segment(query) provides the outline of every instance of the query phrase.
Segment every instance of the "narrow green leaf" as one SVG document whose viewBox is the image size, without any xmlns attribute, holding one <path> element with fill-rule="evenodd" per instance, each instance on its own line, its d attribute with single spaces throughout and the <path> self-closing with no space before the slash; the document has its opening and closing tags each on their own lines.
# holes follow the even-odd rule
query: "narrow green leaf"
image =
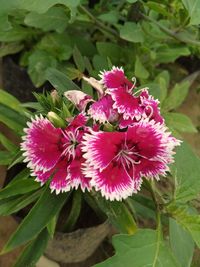
<svg viewBox="0 0 200 267">
<path fill-rule="evenodd" d="M 10 185 L 16 182 L 16 181 L 20 181 L 21 180 L 26 179 L 30 176 L 30 172 L 29 169 L 26 168 L 24 169 L 17 174 L 9 183 L 9 185 Z"/>
<path fill-rule="evenodd" d="M 9 165 L 11 162 L 13 155 L 11 152 L 7 151 L 0 151 L 0 165 Z"/>
<path fill-rule="evenodd" d="M 21 134 L 23 133 L 23 128 L 24 128 L 26 124 L 26 120 L 24 116 L 21 115 L 17 112 L 9 108 L 2 104 L 0 104 L 0 122 L 4 123 L 6 125 L 10 128 L 15 132 Z"/>
<path fill-rule="evenodd" d="M 130 212 L 126 206 L 123 202 L 113 201 L 108 201 L 101 197 L 101 196 L 97 194 L 94 196 L 96 199 L 97 203 L 102 211 L 106 214 L 111 223 L 122 233 L 126 233 L 131 234 L 135 233 L 137 229 L 137 226 L 134 219 L 132 214 Z"/>
<path fill-rule="evenodd" d="M 190 267 L 191 265 L 192 260 L 194 251 L 194 242 L 191 237 L 189 233 L 184 230 L 174 219 L 170 218 L 169 223 L 169 229 L 170 245 L 174 254 L 179 262 L 181 263 L 181 267 Z"/>
<path fill-rule="evenodd" d="M 136 57 L 135 66 L 135 76 L 142 79 L 147 79 L 149 77 L 149 73 L 147 69 L 145 68 L 140 59 L 137 55 Z"/>
<path fill-rule="evenodd" d="M 73 52 L 73 58 L 76 65 L 78 69 L 82 72 L 84 72 L 85 68 L 84 58 L 83 57 L 77 47 L 75 45 Z"/>
<path fill-rule="evenodd" d="M 49 82 L 57 89 L 60 94 L 63 94 L 65 91 L 70 90 L 80 90 L 80 88 L 74 83 L 65 75 L 61 72 L 55 69 L 51 68 L 49 68 L 46 72 L 46 77 Z"/>
<path fill-rule="evenodd" d="M 152 267 L 180 267 L 172 253 L 163 239 L 158 237 L 158 232 L 154 230 L 146 229 L 140 229 L 133 235 L 117 235 L 113 237 L 113 244 L 117 253 L 114 256 L 107 260 L 102 263 L 95 265 L 95 267 L 139 267 L 143 267 L 147 266 Z"/>
<path fill-rule="evenodd" d="M 13 267 L 34 267 L 37 262 L 42 255 L 48 243 L 49 237 L 49 235 L 47 229 L 45 229 L 28 245 L 27 245 L 17 260 Z"/>
<path fill-rule="evenodd" d="M 0 215 L 6 216 L 16 212 L 20 210 L 36 200 L 41 194 L 43 190 L 43 188 L 39 190 L 38 190 L 35 192 L 26 194 L 22 196 L 16 196 L 0 200 Z"/>
<path fill-rule="evenodd" d="M 10 141 L 6 136 L 1 133 L 0 134 L 0 142 L 7 150 L 11 152 L 16 151 L 17 147 L 17 146 Z"/>
<path fill-rule="evenodd" d="M 73 194 L 73 198 L 71 210 L 66 222 L 66 224 L 64 226 L 64 231 L 67 232 L 71 232 L 73 229 L 77 221 L 80 214 L 82 203 L 82 192 L 78 190 L 75 190 Z"/>
<path fill-rule="evenodd" d="M 20 180 L 16 181 L 11 184 L 9 184 L 4 188 L 0 190 L 0 199 L 6 198 L 17 195 L 22 194 L 24 194 L 30 192 L 39 188 L 40 186 L 41 185 L 32 178 L 30 178 L 25 180 Z"/>
<path fill-rule="evenodd" d="M 41 232 L 41 231 L 55 215 L 59 213 L 60 210 L 64 204 L 69 194 L 65 193 L 62 193 L 58 195 L 54 194 L 56 193 L 51 193 L 49 188 L 47 188 L 44 192 L 43 194 L 34 206 L 29 213 L 24 219 L 20 225 L 11 237 L 3 249 L 2 253 L 6 253 L 23 244 L 29 241 L 35 237 L 35 236 Z"/>
<path fill-rule="evenodd" d="M 47 229 L 51 238 L 53 238 L 55 232 L 58 216 L 57 214 L 56 217 L 55 215 L 47 225 Z"/>
</svg>

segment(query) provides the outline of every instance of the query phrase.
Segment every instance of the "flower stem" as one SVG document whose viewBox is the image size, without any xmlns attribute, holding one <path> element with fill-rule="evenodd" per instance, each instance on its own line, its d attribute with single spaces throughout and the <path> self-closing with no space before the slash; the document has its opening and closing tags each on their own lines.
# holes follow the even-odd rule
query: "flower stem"
<svg viewBox="0 0 200 267">
<path fill-rule="evenodd" d="M 102 30 L 107 32 L 113 35 L 118 38 L 119 38 L 118 32 L 115 30 L 107 26 L 98 20 L 96 18 L 89 10 L 82 5 L 79 6 L 79 7 L 81 11 L 85 13 L 91 20 L 92 22 Z"/>
</svg>

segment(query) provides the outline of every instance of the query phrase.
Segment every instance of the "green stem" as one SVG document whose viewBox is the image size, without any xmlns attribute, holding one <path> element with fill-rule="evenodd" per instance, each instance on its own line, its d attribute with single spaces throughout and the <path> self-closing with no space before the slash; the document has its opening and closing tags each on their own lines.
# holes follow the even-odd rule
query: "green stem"
<svg viewBox="0 0 200 267">
<path fill-rule="evenodd" d="M 70 213 L 65 225 L 64 224 L 63 231 L 64 232 L 69 232 L 73 230 L 74 226 L 77 221 L 78 218 L 80 214 L 81 208 L 82 199 L 82 195 L 80 191 L 79 190 L 75 190 L 77 191 L 74 191 L 72 205 Z"/>
<path fill-rule="evenodd" d="M 143 17 L 145 19 L 152 22 L 153 23 L 159 27 L 162 31 L 178 41 L 181 42 L 188 44 L 200 46 L 200 42 L 198 41 L 183 37 L 182 37 L 176 32 L 172 31 L 161 24 L 155 20 L 143 14 L 141 14 Z"/>
<path fill-rule="evenodd" d="M 96 18 L 91 12 L 82 5 L 79 6 L 79 7 L 81 11 L 85 13 L 91 20 L 94 24 L 104 31 L 105 31 L 113 35 L 118 38 L 119 38 L 118 32 L 111 28 L 107 26 L 98 20 Z"/>
</svg>

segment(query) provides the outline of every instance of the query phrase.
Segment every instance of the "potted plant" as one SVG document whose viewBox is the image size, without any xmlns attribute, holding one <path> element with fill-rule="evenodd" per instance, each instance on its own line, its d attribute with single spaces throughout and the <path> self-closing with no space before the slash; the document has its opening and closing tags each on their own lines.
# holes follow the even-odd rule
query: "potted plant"
<svg viewBox="0 0 200 267">
<path fill-rule="evenodd" d="M 179 266 L 183 262 L 191 262 L 194 249 L 194 241 L 199 244 L 197 231 L 199 218 L 193 206 L 193 213 L 190 212 L 190 204 L 185 203 L 195 198 L 199 190 L 198 174 L 199 160 L 187 144 L 182 143 L 174 130 L 175 138 L 166 125 L 166 121 L 160 112 L 159 101 L 154 98 L 146 87 L 137 87 L 134 79 L 128 79 L 125 74 L 123 68 L 113 67 L 109 70 L 100 73 L 101 80 L 97 80 L 92 77 L 81 77 L 93 87 L 93 95 L 88 95 L 62 73 L 54 69 L 48 69 L 46 74 L 49 81 L 56 87 L 57 91 L 45 94 L 34 94 L 38 102 L 22 104 L 12 96 L 1 90 L 2 121 L 22 138 L 19 148 L 13 145 L 6 137 L 1 141 L 8 150 L 2 152 L 1 159 L 12 168 L 17 164 L 22 164 L 23 168 L 0 192 L 0 215 L 14 214 L 30 204 L 28 213 L 21 222 L 18 228 L 8 241 L 1 253 L 6 253 L 21 245 L 26 244 L 23 252 L 14 266 L 33 266 L 43 253 L 53 259 L 61 262 L 80 261 L 89 256 L 98 246 L 111 230 L 110 224 L 121 234 L 114 237 L 113 242 L 116 252 L 114 256 L 97 266 L 144 266 L 148 264 L 154 266 L 165 261 L 164 266 Z M 67 233 L 75 229 L 78 220 L 89 221 L 89 214 L 85 218 L 81 212 L 81 198 L 85 201 L 90 208 L 94 210 L 101 222 L 99 226 Z M 188 241 L 188 250 L 183 259 L 178 249 L 182 247 L 184 242 L 175 240 L 180 232 L 183 239 Z M 82 255 L 70 255 L 70 248 L 73 244 L 77 244 L 76 251 L 81 250 Z M 141 218 L 145 218 L 153 221 L 147 228 L 142 229 Z M 169 235 L 170 246 L 166 240 Z M 66 233 L 56 233 L 61 230 Z M 149 226 L 157 229 L 149 229 Z M 61 252 L 60 256 L 57 251 Z"/>
</svg>

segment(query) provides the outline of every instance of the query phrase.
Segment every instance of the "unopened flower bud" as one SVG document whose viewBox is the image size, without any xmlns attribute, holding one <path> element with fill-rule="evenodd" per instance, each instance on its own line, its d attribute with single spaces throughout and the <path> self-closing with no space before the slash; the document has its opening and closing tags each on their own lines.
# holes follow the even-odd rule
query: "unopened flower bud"
<svg viewBox="0 0 200 267">
<path fill-rule="evenodd" d="M 67 126 L 66 125 L 65 121 L 54 112 L 50 111 L 51 112 L 48 112 L 47 116 L 50 121 L 52 122 L 55 127 L 59 127 L 63 128 Z"/>
</svg>

